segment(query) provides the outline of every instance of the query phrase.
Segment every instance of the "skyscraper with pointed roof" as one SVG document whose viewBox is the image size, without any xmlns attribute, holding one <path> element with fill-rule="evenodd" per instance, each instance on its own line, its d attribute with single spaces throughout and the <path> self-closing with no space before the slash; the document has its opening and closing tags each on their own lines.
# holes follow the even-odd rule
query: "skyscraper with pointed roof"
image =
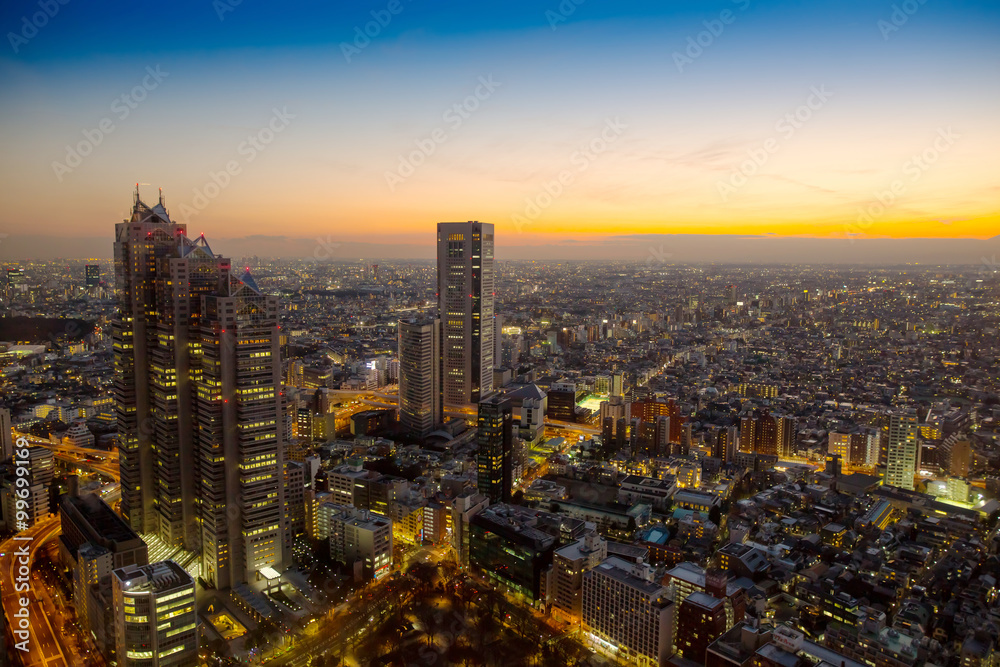
<svg viewBox="0 0 1000 667">
<path fill-rule="evenodd" d="M 121 510 L 126 520 L 136 532 L 158 535 L 164 542 L 200 553 L 203 579 L 222 589 L 253 579 L 256 572 L 265 567 L 281 568 L 287 561 L 290 546 L 283 520 L 283 416 L 277 297 L 263 295 L 248 270 L 234 273 L 230 260 L 214 253 L 203 235 L 190 239 L 184 224 L 171 221 L 161 194 L 158 203 L 150 208 L 140 199 L 137 185 L 131 218 L 116 225 L 115 262 L 117 309 L 113 332 L 122 493 Z"/>
</svg>

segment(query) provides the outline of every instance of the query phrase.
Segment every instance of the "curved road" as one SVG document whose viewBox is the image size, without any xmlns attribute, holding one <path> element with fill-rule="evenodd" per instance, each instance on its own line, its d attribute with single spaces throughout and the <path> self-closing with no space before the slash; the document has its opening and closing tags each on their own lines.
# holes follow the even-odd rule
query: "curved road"
<svg viewBox="0 0 1000 667">
<path fill-rule="evenodd" d="M 30 566 L 39 548 L 59 534 L 60 526 L 58 515 L 49 515 L 33 526 L 0 545 L 0 587 L 5 616 L 9 626 L 7 633 L 11 648 L 22 639 L 13 636 L 12 632 L 18 626 L 16 613 L 24 611 L 21 605 L 22 600 L 28 600 L 29 628 L 29 637 L 26 645 L 27 651 L 19 653 L 24 667 L 67 667 L 71 665 L 57 639 L 57 633 L 52 624 L 50 616 L 43 605 L 42 597 L 47 592 L 36 590 L 43 584 L 29 575 L 28 590 L 18 590 L 17 585 L 23 587 L 23 581 L 17 581 L 26 565 L 30 572 Z"/>
<path fill-rule="evenodd" d="M 58 639 L 58 634 L 52 624 L 55 607 L 49 594 L 41 581 L 29 575 L 28 591 L 18 590 L 18 578 L 23 567 L 27 566 L 29 570 L 38 550 L 61 533 L 59 514 L 46 516 L 30 528 L 17 534 L 0 545 L 0 594 L 7 624 L 7 640 L 12 648 L 20 640 L 11 633 L 17 626 L 15 614 L 22 609 L 21 598 L 29 600 L 28 608 L 30 627 L 26 653 L 12 650 L 19 655 L 24 667 L 68 667 L 79 664 L 76 656 L 67 657 Z M 75 463 L 79 467 L 86 467 L 110 477 L 115 481 L 119 480 L 118 453 L 55 443 L 31 436 L 24 436 L 32 445 L 45 447 L 52 450 L 55 458 Z M 88 456 L 102 457 L 102 462 L 89 462 L 84 459 Z M 15 432 L 15 437 L 23 436 Z"/>
</svg>

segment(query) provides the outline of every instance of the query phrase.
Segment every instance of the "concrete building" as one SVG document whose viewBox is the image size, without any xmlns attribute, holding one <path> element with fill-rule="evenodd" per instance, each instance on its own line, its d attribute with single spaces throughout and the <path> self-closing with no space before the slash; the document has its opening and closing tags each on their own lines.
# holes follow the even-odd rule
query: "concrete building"
<svg viewBox="0 0 1000 667">
<path fill-rule="evenodd" d="M 919 429 L 916 415 L 912 413 L 897 413 L 890 416 L 888 440 L 886 471 L 883 484 L 909 490 L 914 490 L 914 477 L 917 471 L 919 446 L 917 440 Z"/>
<path fill-rule="evenodd" d="M 117 664 L 123 667 L 150 667 L 186 666 L 198 663 L 198 629 L 194 579 L 179 565 L 169 560 L 153 564 L 115 569 L 112 574 Z"/>
<path fill-rule="evenodd" d="M 489 497 L 474 491 L 466 491 L 452 500 L 452 518 L 451 522 L 452 530 L 450 538 L 452 547 L 456 552 L 458 562 L 464 566 L 469 566 L 469 544 L 471 519 L 490 505 Z"/>
<path fill-rule="evenodd" d="M 92 448 L 95 442 L 95 438 L 86 425 L 85 421 L 74 421 L 63 437 L 63 444 L 86 448 Z"/>
<path fill-rule="evenodd" d="M 389 574 L 393 560 L 393 532 L 391 519 L 355 507 L 329 516 L 329 534 L 331 559 L 342 563 L 360 565 L 362 576 L 368 579 L 379 579 Z"/>
<path fill-rule="evenodd" d="M 551 600 L 553 607 L 573 621 L 578 621 L 582 618 L 583 602 L 583 575 L 607 559 L 607 543 L 597 532 L 591 532 L 581 539 L 555 550 L 553 558 L 553 571 L 554 585 Z"/>
<path fill-rule="evenodd" d="M 420 320 L 414 319 L 400 320 L 398 328 L 398 349 L 400 369 L 399 384 L 399 424 L 410 433 L 421 438 L 440 428 L 444 421 L 441 373 L 441 333 L 440 320 L 431 318 Z"/>
<path fill-rule="evenodd" d="M 697 591 L 690 594 L 680 602 L 677 618 L 676 636 L 677 656 L 704 665 L 708 646 L 728 629 L 724 601 L 703 592 Z"/>
<path fill-rule="evenodd" d="M 582 611 L 584 639 L 595 649 L 625 663 L 642 667 L 661 667 L 672 654 L 671 645 L 674 632 L 674 602 L 668 598 L 668 588 L 653 581 L 652 569 L 649 565 L 632 563 L 616 557 L 610 557 L 584 575 Z"/>
</svg>

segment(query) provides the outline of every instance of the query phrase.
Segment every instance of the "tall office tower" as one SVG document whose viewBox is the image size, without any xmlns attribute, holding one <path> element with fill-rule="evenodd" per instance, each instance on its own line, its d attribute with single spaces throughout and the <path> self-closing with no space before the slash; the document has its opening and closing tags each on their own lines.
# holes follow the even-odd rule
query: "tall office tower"
<svg viewBox="0 0 1000 667">
<path fill-rule="evenodd" d="M 442 332 L 442 375 L 445 405 L 465 405 L 477 403 L 492 391 L 494 359 L 494 228 L 491 223 L 467 222 L 463 223 L 439 223 L 437 233 L 438 311 Z"/>
<path fill-rule="evenodd" d="M 13 441 L 11 417 L 9 409 L 5 408 L 0 408 L 0 463 L 9 459 L 13 456 Z"/>
<path fill-rule="evenodd" d="M 252 579 L 255 571 L 266 566 L 282 566 L 286 557 L 282 532 L 284 433 L 277 299 L 262 294 L 248 271 L 238 278 L 231 272 L 230 261 L 213 253 L 203 235 L 193 241 L 186 236 L 186 225 L 172 222 L 161 198 L 152 209 L 140 200 L 137 187 L 130 219 L 116 225 L 115 260 L 118 311 L 112 324 L 116 375 L 115 394 L 118 415 L 122 515 L 138 533 L 155 533 L 166 543 L 202 553 L 202 576 L 221 589 Z"/>
<path fill-rule="evenodd" d="M 491 503 L 509 502 L 512 496 L 513 476 L 513 439 L 512 402 L 498 393 L 480 400 L 478 408 L 478 418 L 477 487 L 478 491 L 489 498 Z"/>
<path fill-rule="evenodd" d="M 200 474 L 199 487 L 201 530 L 202 576 L 220 589 L 255 580 L 256 573 L 265 567 L 282 568 L 289 561 L 291 542 L 282 519 L 285 502 L 284 466 L 285 448 L 285 401 L 282 390 L 277 297 L 263 295 L 248 271 L 239 278 L 231 277 L 222 292 L 202 297 L 205 309 L 195 335 L 201 350 L 200 369 L 194 386 Z"/>
<path fill-rule="evenodd" d="M 89 264 L 85 266 L 85 286 L 89 288 L 98 286 L 100 282 L 100 266 L 95 264 L 93 265 Z"/>
<path fill-rule="evenodd" d="M 883 484 L 909 490 L 914 490 L 914 477 L 917 467 L 918 446 L 917 437 L 919 428 L 916 415 L 911 412 L 892 414 L 890 420 L 887 453 L 887 464 Z"/>
<path fill-rule="evenodd" d="M 149 565 L 130 566 L 114 570 L 112 576 L 117 664 L 126 667 L 159 667 L 192 665 L 198 662 L 198 628 L 194 580 L 179 564 L 168 560 Z"/>
<path fill-rule="evenodd" d="M 443 411 L 440 354 L 441 327 L 438 319 L 413 319 L 399 321 L 399 337 L 398 350 L 400 366 L 399 389 L 399 420 L 404 429 L 417 436 L 424 437 L 441 426 L 444 420 Z"/>
</svg>

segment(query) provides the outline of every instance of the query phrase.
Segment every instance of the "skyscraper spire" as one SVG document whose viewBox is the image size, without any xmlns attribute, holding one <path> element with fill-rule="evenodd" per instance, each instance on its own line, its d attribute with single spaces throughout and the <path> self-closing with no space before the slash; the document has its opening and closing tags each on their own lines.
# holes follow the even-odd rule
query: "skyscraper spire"
<svg viewBox="0 0 1000 667">
<path fill-rule="evenodd" d="M 164 206 L 164 202 L 162 188 L 161 186 L 159 189 L 159 202 L 160 206 Z"/>
</svg>

